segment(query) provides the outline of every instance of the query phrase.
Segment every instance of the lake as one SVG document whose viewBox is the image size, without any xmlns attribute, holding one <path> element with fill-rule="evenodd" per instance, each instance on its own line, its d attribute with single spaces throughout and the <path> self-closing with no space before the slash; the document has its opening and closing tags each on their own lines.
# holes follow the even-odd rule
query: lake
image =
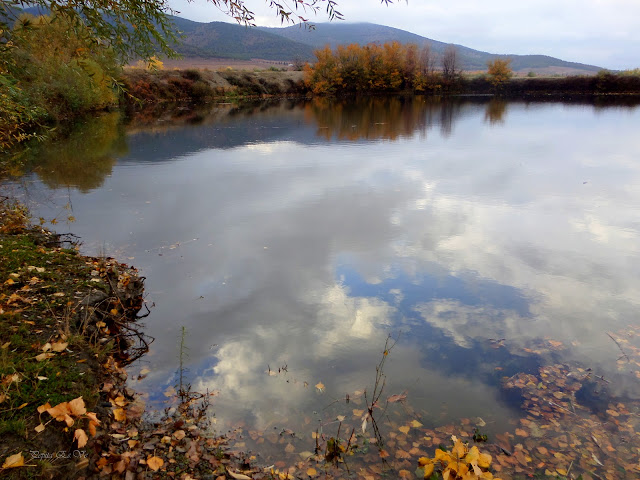
<svg viewBox="0 0 640 480">
<path fill-rule="evenodd" d="M 266 465 L 299 460 L 298 454 L 315 449 L 314 432 L 330 437 L 349 431 L 362 432 L 362 411 L 373 392 L 377 366 L 383 359 L 384 387 L 379 404 L 392 400 L 378 418 L 392 469 L 415 471 L 418 456 L 450 441 L 451 433 L 470 437 L 476 429 L 513 454 L 497 465 L 507 477 L 536 470 L 591 472 L 603 478 L 637 478 L 640 386 L 640 109 L 633 104 L 509 102 L 486 98 L 394 98 L 288 101 L 184 110 L 158 117 L 141 117 L 124 126 L 116 112 L 80 123 L 67 140 L 38 147 L 26 173 L 3 186 L 31 206 L 34 216 L 57 220 L 56 231 L 79 234 L 84 254 L 113 256 L 137 267 L 146 278 L 146 300 L 151 309 L 144 331 L 155 339 L 148 354 L 131 368 L 131 386 L 145 393 L 148 404 L 161 409 L 177 377 L 180 339 L 185 328 L 187 377 L 194 390 L 217 392 L 211 405 L 216 433 L 232 432 L 238 447 L 256 450 Z M 364 472 L 379 473 L 364 448 L 350 460 Z M 361 445 L 374 441 L 370 422 L 360 440 Z M 635 466 L 620 474 L 618 454 Z M 535 451 L 540 444 L 564 458 Z M 389 335 L 394 348 L 383 355 Z"/>
</svg>

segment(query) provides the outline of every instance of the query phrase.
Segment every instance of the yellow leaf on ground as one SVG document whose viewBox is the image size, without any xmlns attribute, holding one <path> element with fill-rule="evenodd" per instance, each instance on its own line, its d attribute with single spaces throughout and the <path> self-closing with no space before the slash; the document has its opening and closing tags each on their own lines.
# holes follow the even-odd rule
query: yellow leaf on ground
<svg viewBox="0 0 640 480">
<path fill-rule="evenodd" d="M 411 422 L 411 426 L 415 428 L 418 428 L 424 425 L 419 422 L 420 421 L 414 420 Z"/>
<path fill-rule="evenodd" d="M 43 361 L 50 358 L 54 356 L 54 354 L 50 353 L 43 353 L 38 355 L 34 358 L 38 361 Z"/>
<path fill-rule="evenodd" d="M 146 461 L 147 465 L 151 470 L 156 471 L 160 469 L 164 464 L 164 460 L 158 457 L 154 456 L 149 456 Z"/>
<path fill-rule="evenodd" d="M 68 402 L 70 413 L 71 415 L 78 416 L 84 415 L 86 413 L 85 402 L 81 396 Z"/>
<path fill-rule="evenodd" d="M 50 404 L 47 402 L 46 404 L 42 405 L 37 408 L 37 412 L 40 414 L 52 408 Z"/>
<path fill-rule="evenodd" d="M 52 351 L 56 352 L 60 352 L 65 350 L 67 348 L 68 344 L 67 342 L 54 342 L 51 346 Z"/>
<path fill-rule="evenodd" d="M 42 423 L 40 424 L 33 429 L 38 433 L 40 433 L 45 430 L 45 427 Z"/>
<path fill-rule="evenodd" d="M 400 431 L 405 434 L 409 434 L 407 433 L 409 432 L 411 427 L 409 426 L 401 426 L 403 427 L 399 427 L 399 431 Z"/>
<path fill-rule="evenodd" d="M 317 473 L 317 472 L 313 467 L 309 467 L 306 472 L 308 476 L 312 477 L 316 475 Z"/>
<path fill-rule="evenodd" d="M 78 441 L 77 442 L 78 448 L 82 448 L 87 444 L 88 438 L 88 437 L 84 430 L 80 429 L 76 429 L 74 435 L 74 439 Z"/>
<path fill-rule="evenodd" d="M 251 480 L 251 477 L 248 476 L 241 473 L 236 473 L 228 469 L 227 468 L 227 472 L 233 478 L 237 480 Z"/>
<path fill-rule="evenodd" d="M 119 408 L 114 410 L 113 411 L 114 419 L 117 421 L 122 421 L 126 419 L 126 414 L 124 410 L 125 409 Z"/>
<path fill-rule="evenodd" d="M 3 470 L 5 468 L 13 468 L 17 467 L 24 466 L 24 458 L 21 452 L 20 453 L 7 457 L 2 466 Z"/>
</svg>

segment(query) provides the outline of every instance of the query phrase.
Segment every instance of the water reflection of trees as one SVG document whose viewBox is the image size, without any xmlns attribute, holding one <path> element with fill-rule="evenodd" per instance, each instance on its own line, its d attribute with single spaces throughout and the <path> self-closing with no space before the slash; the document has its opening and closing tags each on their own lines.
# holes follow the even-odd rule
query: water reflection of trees
<svg viewBox="0 0 640 480">
<path fill-rule="evenodd" d="M 496 98 L 492 98 L 487 104 L 485 112 L 485 121 L 492 125 L 500 124 L 504 124 L 504 117 L 507 110 L 507 103 L 504 99 Z"/>
<path fill-rule="evenodd" d="M 416 96 L 418 97 L 368 97 L 344 100 L 321 98 L 314 99 L 305 105 L 305 117 L 308 122 L 315 122 L 318 127 L 317 134 L 327 140 L 334 138 L 353 141 L 365 139 L 379 139 L 396 140 L 402 137 L 410 137 L 418 133 L 424 138 L 430 128 L 439 127 L 442 135 L 447 136 L 451 134 L 455 120 L 459 118 L 466 102 L 464 100 L 436 97 Z"/>
<path fill-rule="evenodd" d="M 72 127 L 66 132 L 48 141 L 34 144 L 31 149 L 22 152 L 22 160 L 26 171 L 35 171 L 42 181 L 51 188 L 66 187 L 75 187 L 84 192 L 101 186 L 106 176 L 110 174 L 117 158 L 127 152 L 126 142 L 120 114 L 115 112 L 94 117 L 90 117 Z"/>
</svg>

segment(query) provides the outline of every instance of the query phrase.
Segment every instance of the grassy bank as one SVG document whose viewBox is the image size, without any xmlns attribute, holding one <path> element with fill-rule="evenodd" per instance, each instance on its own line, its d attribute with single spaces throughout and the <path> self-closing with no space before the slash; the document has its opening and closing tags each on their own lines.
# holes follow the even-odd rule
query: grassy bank
<svg viewBox="0 0 640 480">
<path fill-rule="evenodd" d="M 59 235 L 29 224 L 27 210 L 3 197 L 0 206 L 0 439 L 0 456 L 3 462 L 2 475 L 11 478 L 71 478 L 88 468 L 91 459 L 86 447 L 87 439 L 109 415 L 108 400 L 101 387 L 107 381 L 123 383 L 113 376 L 106 365 L 120 362 L 129 355 L 131 326 L 141 305 L 142 283 L 134 270 L 111 259 L 83 257 Z M 12 467 L 9 457 L 25 467 Z"/>
<path fill-rule="evenodd" d="M 188 102 L 197 103 L 218 100 L 234 100 L 242 98 L 260 98 L 272 96 L 301 96 L 307 93 L 302 72 L 288 71 L 273 71 L 269 70 L 251 71 L 229 69 L 216 71 L 189 69 L 183 70 L 161 70 L 151 71 L 143 69 L 125 69 L 122 82 L 127 93 L 122 97 L 126 106 L 135 108 L 142 104 L 149 104 L 161 102 Z"/>
<path fill-rule="evenodd" d="M 224 449 L 227 438 L 206 436 L 209 395 L 192 392 L 189 385 L 179 383 L 167 400 L 169 406 L 163 417 L 153 422 L 142 420 L 145 405 L 139 396 L 125 385 L 127 378 L 126 365 L 147 352 L 149 339 L 140 333 L 139 314 L 143 301 L 143 280 L 133 268 L 106 257 L 97 258 L 80 255 L 67 238 L 31 224 L 26 208 L 3 196 L 0 200 L 0 477 L 13 479 L 112 478 L 250 478 L 238 476 L 237 471 L 254 472 L 242 453 L 230 456 Z"/>
</svg>

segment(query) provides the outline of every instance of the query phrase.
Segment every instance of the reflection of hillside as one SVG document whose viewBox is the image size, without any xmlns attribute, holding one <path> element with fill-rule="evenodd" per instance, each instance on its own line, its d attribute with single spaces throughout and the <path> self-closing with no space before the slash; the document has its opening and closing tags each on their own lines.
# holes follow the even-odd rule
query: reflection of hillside
<svg viewBox="0 0 640 480">
<path fill-rule="evenodd" d="M 447 136 L 451 133 L 454 122 L 463 112 L 464 101 L 439 97 L 418 97 L 369 97 L 345 100 L 331 100 L 320 98 L 314 99 L 305 106 L 306 120 L 318 124 L 318 135 L 328 140 L 333 138 L 352 141 L 364 139 L 370 140 L 377 139 L 396 140 L 401 137 L 409 137 L 419 133 L 424 136 L 431 127 L 438 126 L 442 134 Z"/>
<path fill-rule="evenodd" d="M 50 187 L 73 186 L 84 192 L 99 187 L 111 172 L 117 157 L 127 153 L 124 133 L 119 113 L 110 113 L 104 115 L 88 118 L 81 123 L 74 125 L 67 136 L 36 145 L 29 151 L 25 153 L 27 165 L 36 172 L 43 182 Z"/>
</svg>

